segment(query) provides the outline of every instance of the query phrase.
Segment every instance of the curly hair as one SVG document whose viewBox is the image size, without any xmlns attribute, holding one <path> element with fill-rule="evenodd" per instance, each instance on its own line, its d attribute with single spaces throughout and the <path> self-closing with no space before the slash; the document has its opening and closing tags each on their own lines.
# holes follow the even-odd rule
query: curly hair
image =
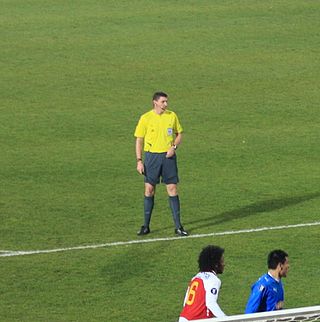
<svg viewBox="0 0 320 322">
<path fill-rule="evenodd" d="M 220 265 L 221 261 L 221 259 L 224 253 L 224 249 L 218 246 L 213 245 L 209 245 L 205 247 L 204 247 L 201 252 L 199 256 L 198 262 L 199 266 L 199 270 L 202 272 L 214 271 L 216 272 Z"/>
</svg>

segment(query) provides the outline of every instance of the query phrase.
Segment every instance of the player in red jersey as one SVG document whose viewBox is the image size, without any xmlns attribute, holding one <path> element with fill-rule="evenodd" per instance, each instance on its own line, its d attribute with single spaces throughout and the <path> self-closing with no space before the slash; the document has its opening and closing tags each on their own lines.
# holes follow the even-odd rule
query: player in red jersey
<svg viewBox="0 0 320 322">
<path fill-rule="evenodd" d="M 217 302 L 221 282 L 217 275 L 223 273 L 225 264 L 224 261 L 224 249 L 218 246 L 209 245 L 202 250 L 199 256 L 198 262 L 199 266 L 199 273 L 193 277 L 189 284 L 184 301 L 184 306 L 179 318 L 179 322 L 184 322 L 202 319 L 206 319 L 216 317 L 222 317 L 226 315 L 224 313 L 220 308 Z"/>
</svg>

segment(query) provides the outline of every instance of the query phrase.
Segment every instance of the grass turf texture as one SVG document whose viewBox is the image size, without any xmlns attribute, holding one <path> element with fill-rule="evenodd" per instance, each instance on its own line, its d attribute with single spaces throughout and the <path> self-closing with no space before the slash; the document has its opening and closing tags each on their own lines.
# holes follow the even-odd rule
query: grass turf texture
<svg viewBox="0 0 320 322">
<path fill-rule="evenodd" d="M 46 249 L 135 239 L 137 230 L 142 222 L 142 179 L 136 174 L 132 134 L 139 116 L 149 108 L 152 93 L 159 89 L 169 91 L 171 108 L 178 113 L 185 130 L 185 139 L 179 151 L 180 189 L 183 222 L 191 234 L 317 221 L 319 217 L 319 138 L 319 79 L 320 3 L 309 1 L 160 1 L 73 1 L 1 1 L 1 61 L 0 194 L 0 248 L 13 250 Z M 0 319 L 7 321 L 101 321 L 144 321 L 174 321 L 179 313 L 188 279 L 197 271 L 196 259 L 201 248 L 208 243 L 216 243 L 226 248 L 227 265 L 220 303 L 227 314 L 242 313 L 250 284 L 265 270 L 265 256 L 272 247 L 284 247 L 292 257 L 292 268 L 286 283 L 287 307 L 318 305 L 319 227 L 283 231 L 103 249 L 62 254 L 1 258 L 1 286 Z M 150 237 L 173 236 L 173 226 L 164 189 L 159 186 Z M 297 279 L 299 285 L 310 285 L 306 294 L 295 287 Z"/>
<path fill-rule="evenodd" d="M 188 281 L 197 270 L 196 259 L 199 251 L 203 246 L 213 242 L 223 245 L 226 250 L 226 269 L 222 277 L 223 284 L 219 302 L 227 314 L 242 313 L 248 296 L 251 283 L 265 271 L 266 256 L 271 248 L 285 248 L 290 253 L 291 269 L 290 274 L 285 281 L 286 307 L 307 306 L 317 303 L 320 281 L 315 277 L 319 274 L 320 254 L 314 243 L 319 237 L 319 228 L 297 228 L 287 232 L 275 231 L 223 237 L 185 240 L 96 250 L 72 252 L 47 255 L 4 258 L 5 264 L 1 265 L 1 283 L 2 287 L 1 316 L 3 321 L 158 321 L 175 321 L 181 307 Z M 303 285 L 309 281 L 308 292 L 304 292 L 298 285 Z"/>
</svg>

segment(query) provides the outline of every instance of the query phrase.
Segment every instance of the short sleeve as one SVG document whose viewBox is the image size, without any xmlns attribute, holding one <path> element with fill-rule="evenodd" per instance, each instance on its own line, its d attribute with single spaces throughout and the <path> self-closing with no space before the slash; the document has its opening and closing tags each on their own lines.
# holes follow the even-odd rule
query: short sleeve
<svg viewBox="0 0 320 322">
<path fill-rule="evenodd" d="M 135 130 L 134 135 L 136 137 L 144 138 L 146 133 L 146 128 L 145 123 L 143 117 L 144 116 L 141 116 Z"/>
<path fill-rule="evenodd" d="M 177 115 L 175 113 L 175 133 L 182 133 L 183 131 L 182 125 L 181 124 Z"/>
</svg>

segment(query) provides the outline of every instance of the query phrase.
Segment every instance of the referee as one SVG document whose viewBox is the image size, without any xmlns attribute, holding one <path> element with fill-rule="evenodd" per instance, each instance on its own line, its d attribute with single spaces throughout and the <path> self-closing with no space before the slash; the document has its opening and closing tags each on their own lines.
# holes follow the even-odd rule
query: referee
<svg viewBox="0 0 320 322">
<path fill-rule="evenodd" d="M 163 92 L 156 92 L 153 96 L 153 109 L 147 112 L 141 116 L 134 134 L 136 138 L 136 150 L 137 170 L 139 174 L 144 175 L 145 188 L 144 191 L 144 223 L 137 235 L 145 235 L 150 233 L 150 223 L 154 202 L 155 189 L 161 178 L 161 182 L 165 183 L 169 199 L 169 203 L 172 213 L 175 226 L 175 234 L 182 236 L 188 236 L 187 230 L 185 231 L 180 221 L 180 203 L 177 188 L 178 181 L 179 183 L 176 151 L 181 142 L 183 130 L 177 116 L 174 112 L 167 110 L 168 102 L 168 95 Z M 142 159 L 144 149 L 144 163 Z"/>
</svg>

